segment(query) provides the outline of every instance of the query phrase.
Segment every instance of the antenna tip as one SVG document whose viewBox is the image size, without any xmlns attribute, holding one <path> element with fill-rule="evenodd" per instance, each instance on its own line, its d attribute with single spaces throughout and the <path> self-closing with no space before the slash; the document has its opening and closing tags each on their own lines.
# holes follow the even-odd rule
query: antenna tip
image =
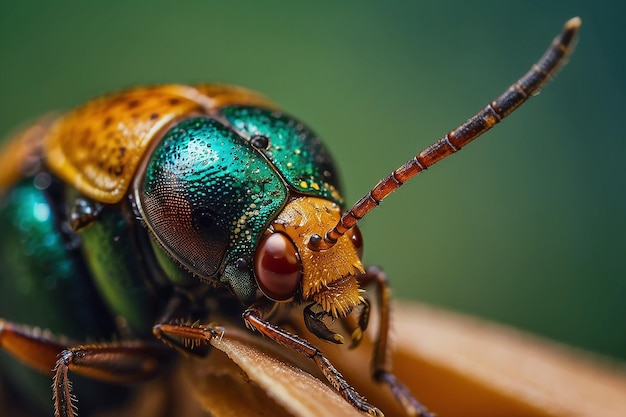
<svg viewBox="0 0 626 417">
<path fill-rule="evenodd" d="M 573 31 L 578 30 L 582 23 L 582 21 L 580 17 L 576 16 L 568 20 L 565 24 L 564 29 L 568 31 L 575 30 Z"/>
</svg>

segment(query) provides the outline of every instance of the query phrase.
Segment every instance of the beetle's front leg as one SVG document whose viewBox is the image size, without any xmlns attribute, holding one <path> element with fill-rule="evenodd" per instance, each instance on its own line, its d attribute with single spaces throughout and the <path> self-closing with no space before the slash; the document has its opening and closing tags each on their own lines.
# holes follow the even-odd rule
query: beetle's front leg
<svg viewBox="0 0 626 417">
<path fill-rule="evenodd" d="M 207 346 L 210 341 L 213 337 L 221 337 L 224 331 L 220 327 L 211 325 L 180 323 L 161 323 L 153 326 L 153 332 L 156 337 L 170 347 L 173 348 L 186 355 L 204 356 L 208 353 L 208 349 L 201 349 Z"/>
<path fill-rule="evenodd" d="M 185 322 L 188 316 L 190 301 L 187 297 L 181 294 L 176 294 L 169 302 L 162 316 L 153 327 L 153 335 L 168 346 L 176 350 L 185 355 L 191 355 L 202 357 L 208 355 L 208 344 L 211 338 L 219 334 L 220 330 L 209 326 L 198 323 L 192 323 Z"/>
<path fill-rule="evenodd" d="M 380 382 L 385 382 L 390 388 L 395 396 L 409 414 L 424 417 L 433 417 L 434 415 L 424 406 L 417 400 L 413 396 L 409 390 L 403 383 L 399 381 L 391 371 L 391 362 L 388 354 L 389 350 L 388 342 L 390 318 L 390 309 L 391 293 L 387 276 L 379 267 L 368 267 L 365 274 L 358 277 L 361 287 L 373 283 L 378 287 L 376 292 L 378 304 L 379 325 L 377 338 L 374 345 L 373 364 L 373 375 L 376 380 Z"/>
<path fill-rule="evenodd" d="M 351 386 L 348 383 L 338 370 L 333 366 L 327 358 L 323 356 L 322 352 L 306 340 L 264 320 L 264 317 L 268 314 L 271 309 L 271 302 L 260 301 L 255 303 L 244 311 L 243 316 L 247 326 L 258 331 L 272 340 L 308 358 L 313 360 L 333 387 L 349 402 L 358 409 L 367 413 L 372 416 L 383 416 L 382 412 L 372 405 Z"/>
</svg>

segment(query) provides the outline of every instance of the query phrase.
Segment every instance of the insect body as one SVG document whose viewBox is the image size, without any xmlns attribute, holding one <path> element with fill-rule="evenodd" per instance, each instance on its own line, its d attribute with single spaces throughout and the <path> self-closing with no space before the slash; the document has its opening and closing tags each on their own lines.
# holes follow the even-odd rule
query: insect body
<svg viewBox="0 0 626 417">
<path fill-rule="evenodd" d="M 369 304 L 365 286 L 372 285 L 378 302 L 379 328 L 373 356 L 373 379 L 388 386 L 410 415 L 431 415 L 392 374 L 387 359 L 389 290 L 385 273 L 375 268 L 365 268 L 360 261 L 362 239 L 356 223 L 392 191 L 423 170 L 456 151 L 500 121 L 538 90 L 565 59 L 581 20 L 571 19 L 538 63 L 527 74 L 487 107 L 386 177 L 342 216 L 343 202 L 334 164 L 325 146 L 305 125 L 285 114 L 263 96 L 238 87 L 214 85 L 167 85 L 132 89 L 91 101 L 63 116 L 44 119 L 17 136 L 0 155 L 1 227 L 0 347 L 26 365 L 53 378 L 54 414 L 61 417 L 75 416 L 70 375 L 106 382 L 126 383 L 150 378 L 163 368 L 174 349 L 187 354 L 206 354 L 201 346 L 217 333 L 207 322 L 213 307 L 237 309 L 248 327 L 314 361 L 335 388 L 357 408 L 374 416 L 383 414 L 352 387 L 314 344 L 271 323 L 275 306 L 303 306 L 305 327 L 318 339 L 342 344 L 344 336 L 328 327 L 329 320 L 339 319 L 353 345 L 357 345 L 368 324 Z M 6 376 L 29 398 L 42 393 L 37 381 L 4 357 Z M 75 384 L 85 410 L 101 407 L 97 398 L 111 404 L 103 390 L 89 399 L 91 389 L 81 391 L 85 380 Z"/>
</svg>

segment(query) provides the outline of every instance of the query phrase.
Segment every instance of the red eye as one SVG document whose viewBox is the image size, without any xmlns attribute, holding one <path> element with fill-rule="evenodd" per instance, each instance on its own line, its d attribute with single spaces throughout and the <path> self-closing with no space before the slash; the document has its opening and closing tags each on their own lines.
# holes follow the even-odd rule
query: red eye
<svg viewBox="0 0 626 417">
<path fill-rule="evenodd" d="M 354 226 L 350 231 L 350 238 L 357 251 L 359 258 L 362 259 L 363 255 L 363 247 L 364 245 L 362 235 L 358 226 Z"/>
<path fill-rule="evenodd" d="M 255 257 L 255 271 L 258 285 L 265 295 L 270 298 L 279 301 L 284 301 L 290 299 L 299 287 L 301 275 L 301 268 L 296 248 L 290 239 L 286 236 L 280 233 L 272 233 L 261 241 L 257 250 Z"/>
</svg>

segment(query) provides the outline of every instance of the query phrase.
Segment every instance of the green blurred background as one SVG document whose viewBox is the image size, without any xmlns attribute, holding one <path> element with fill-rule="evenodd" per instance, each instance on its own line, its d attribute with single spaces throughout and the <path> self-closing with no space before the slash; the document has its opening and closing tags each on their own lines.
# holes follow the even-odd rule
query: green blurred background
<svg viewBox="0 0 626 417">
<path fill-rule="evenodd" d="M 348 201 L 353 202 L 368 190 L 376 181 L 485 105 L 525 71 L 537 59 L 568 18 L 579 14 L 583 20 L 582 36 L 571 62 L 543 92 L 484 138 L 401 189 L 363 222 L 367 262 L 382 265 L 391 276 L 396 298 L 418 300 L 505 323 L 607 355 L 626 358 L 626 197 L 624 190 L 626 143 L 621 125 L 624 121 L 626 47 L 620 2 L 542 1 L 525 2 L 371 1 L 262 2 L 258 1 L 61 1 L 4 2 L 0 16 L 0 136 L 5 137 L 13 128 L 50 110 L 69 108 L 102 93 L 132 85 L 165 82 L 229 82 L 260 90 L 313 127 L 325 139 L 340 166 Z"/>
</svg>

